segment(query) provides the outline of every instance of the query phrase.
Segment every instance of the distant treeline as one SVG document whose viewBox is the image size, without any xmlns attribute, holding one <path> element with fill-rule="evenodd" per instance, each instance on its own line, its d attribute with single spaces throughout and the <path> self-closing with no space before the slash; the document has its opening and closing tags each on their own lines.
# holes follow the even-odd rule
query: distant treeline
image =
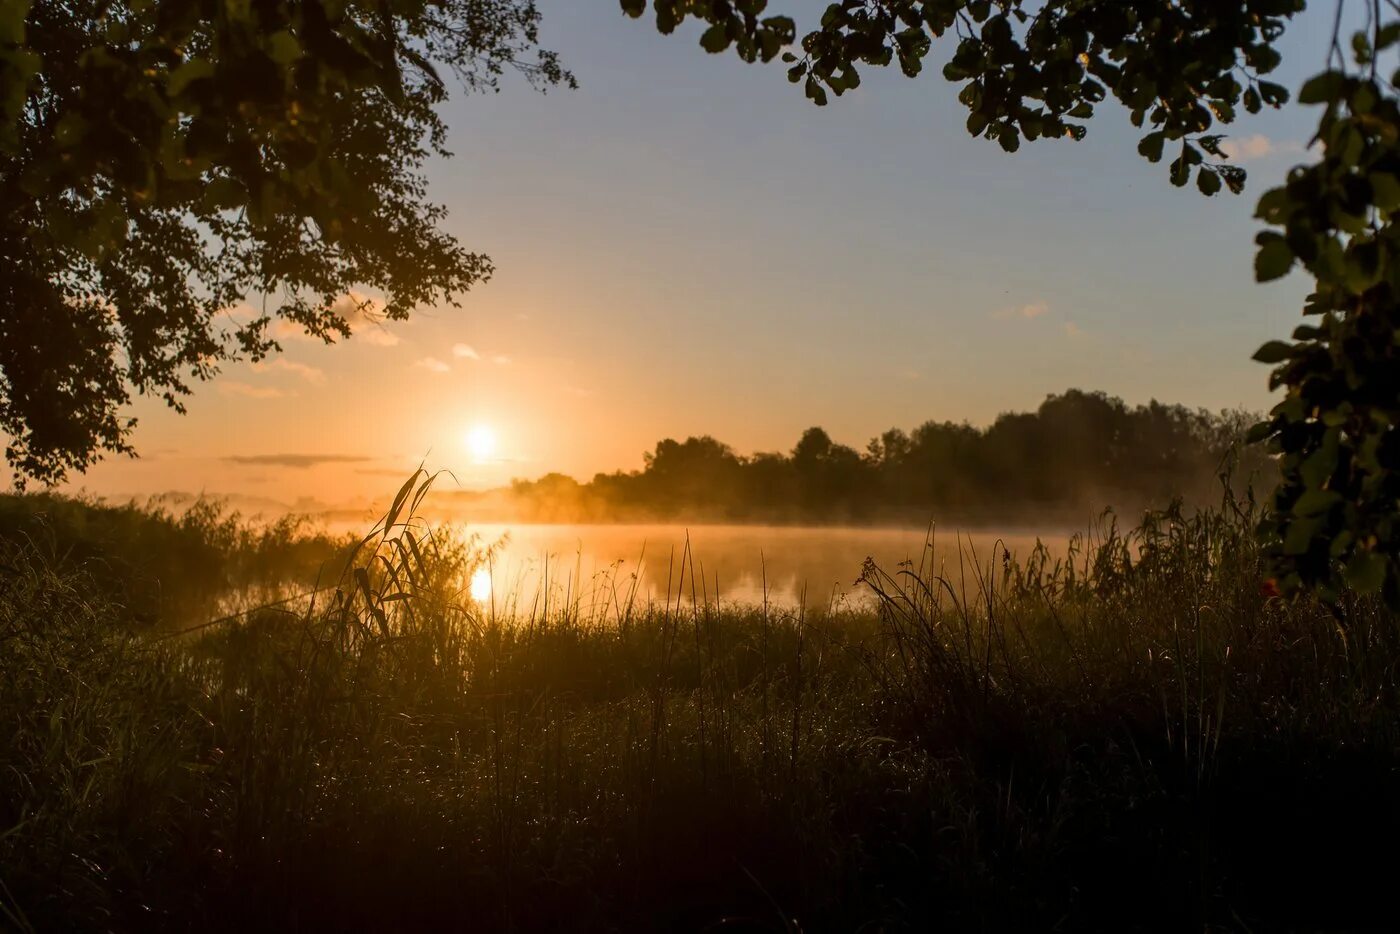
<svg viewBox="0 0 1400 934">
<path fill-rule="evenodd" d="M 711 436 L 658 442 L 641 471 L 600 474 L 586 484 L 559 473 L 513 482 L 509 496 L 518 518 L 540 521 L 695 520 L 711 521 L 876 522 L 945 520 L 967 522 L 1080 521 L 1108 506 L 1126 512 L 1180 498 L 1195 505 L 1219 501 L 1221 469 L 1233 463 L 1232 484 L 1272 485 L 1272 466 L 1263 453 L 1252 449 L 1235 461 L 1238 444 L 1256 416 L 1242 411 L 1211 412 L 1155 402 L 1132 407 L 1101 392 L 1070 391 L 1048 397 L 1035 412 L 1003 414 L 985 429 L 962 423 L 928 421 L 911 432 L 894 428 L 871 440 L 863 452 L 837 443 L 822 428 L 807 429 L 790 453 L 760 453 L 744 457 Z"/>
</svg>

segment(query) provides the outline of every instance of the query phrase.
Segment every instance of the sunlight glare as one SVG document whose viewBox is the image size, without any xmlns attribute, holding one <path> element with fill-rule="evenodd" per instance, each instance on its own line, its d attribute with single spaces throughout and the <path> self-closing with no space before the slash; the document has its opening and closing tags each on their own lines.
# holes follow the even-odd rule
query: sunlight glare
<svg viewBox="0 0 1400 934">
<path fill-rule="evenodd" d="M 474 462 L 480 463 L 490 460 L 496 451 L 496 434 L 490 426 L 480 424 L 470 428 L 465 437 L 465 445 Z"/>
<path fill-rule="evenodd" d="M 491 598 L 492 588 L 491 574 L 488 568 L 480 567 L 472 575 L 469 585 L 469 592 L 473 601 L 480 603 L 485 603 Z"/>
</svg>

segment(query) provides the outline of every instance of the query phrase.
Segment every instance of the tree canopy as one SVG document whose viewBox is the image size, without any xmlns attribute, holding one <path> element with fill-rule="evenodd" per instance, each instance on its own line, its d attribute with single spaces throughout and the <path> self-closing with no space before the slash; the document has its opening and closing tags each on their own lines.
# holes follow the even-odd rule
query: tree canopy
<svg viewBox="0 0 1400 934">
<path fill-rule="evenodd" d="M 10 439 L 5 455 L 18 474 L 50 482 L 90 464 L 105 451 L 128 452 L 132 421 L 123 411 L 133 392 L 159 395 L 178 410 L 192 383 L 212 376 L 220 362 L 239 355 L 256 360 L 278 347 L 269 325 L 279 317 L 326 341 L 349 335 L 351 318 L 368 314 L 399 320 L 417 305 L 449 303 L 493 272 L 488 257 L 469 251 L 441 229 L 444 209 L 428 200 L 421 166 L 429 154 L 444 154 L 445 127 L 435 110 L 453 77 L 470 89 L 491 89 L 509 69 L 542 86 L 573 82 L 554 55 L 538 48 L 535 0 L 385 0 L 371 4 L 345 0 L 0 0 L 0 404 L 0 427 Z M 230 310 L 252 299 L 252 310 L 240 317 Z M 356 288 L 384 296 L 372 304 Z"/>
</svg>

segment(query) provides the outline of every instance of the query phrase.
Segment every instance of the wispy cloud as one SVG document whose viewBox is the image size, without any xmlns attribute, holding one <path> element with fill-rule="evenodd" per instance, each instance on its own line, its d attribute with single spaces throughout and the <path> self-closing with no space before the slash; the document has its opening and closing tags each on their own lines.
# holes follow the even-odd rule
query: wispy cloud
<svg viewBox="0 0 1400 934">
<path fill-rule="evenodd" d="M 325 381 L 325 373 L 318 368 L 279 357 L 270 360 L 252 364 L 251 368 L 257 372 L 276 370 L 291 373 L 314 385 L 323 385 Z"/>
<path fill-rule="evenodd" d="M 362 463 L 370 461 L 370 457 L 356 455 L 338 454 L 270 453 L 253 455 L 233 455 L 222 458 L 226 462 L 246 466 L 274 466 L 301 469 L 327 464 Z"/>
<path fill-rule="evenodd" d="M 377 346 L 393 346 L 399 343 L 398 337 L 385 329 L 382 322 L 383 302 L 352 290 L 331 303 L 330 311 L 347 324 L 354 336 Z M 282 318 L 275 318 L 269 328 L 270 335 L 279 341 L 320 340 L 307 334 L 302 325 Z"/>
<path fill-rule="evenodd" d="M 1074 321 L 1068 321 L 1063 324 L 1063 331 L 1066 336 L 1071 339 L 1077 338 L 1083 334 L 1082 330 Z"/>
<path fill-rule="evenodd" d="M 364 328 L 356 333 L 357 338 L 373 346 L 386 347 L 392 347 L 400 344 L 400 338 L 382 326 L 376 324 Z"/>
<path fill-rule="evenodd" d="M 342 296 L 333 303 L 331 310 L 354 329 L 367 324 L 377 324 L 383 308 L 383 303 L 361 293 L 351 291 Z"/>
<path fill-rule="evenodd" d="M 498 354 L 491 357 L 492 362 L 498 365 L 508 365 L 512 363 L 512 359 L 510 356 L 502 354 Z"/>
<path fill-rule="evenodd" d="M 1047 314 L 1050 310 L 1048 303 L 1044 301 L 1037 301 L 1017 307 L 1001 309 L 993 313 L 993 317 L 1000 320 L 1019 319 L 1031 320 Z"/>
<path fill-rule="evenodd" d="M 1259 160 L 1278 154 L 1300 154 L 1306 150 L 1300 143 L 1289 141 L 1276 141 L 1263 134 L 1254 135 L 1228 139 L 1221 143 L 1221 151 L 1232 161 L 1243 162 Z"/>
<path fill-rule="evenodd" d="M 457 343 L 452 348 L 452 353 L 454 357 L 461 359 L 480 360 L 480 354 L 471 346 L 465 343 Z"/>
<path fill-rule="evenodd" d="M 451 368 L 449 364 L 435 357 L 425 357 L 414 362 L 413 366 L 425 369 L 430 372 L 440 374 L 449 372 Z"/>
<path fill-rule="evenodd" d="M 220 381 L 219 390 L 222 394 L 257 399 L 266 399 L 279 398 L 285 395 L 281 390 L 271 387 L 258 386 L 247 383 L 235 381 Z"/>
</svg>

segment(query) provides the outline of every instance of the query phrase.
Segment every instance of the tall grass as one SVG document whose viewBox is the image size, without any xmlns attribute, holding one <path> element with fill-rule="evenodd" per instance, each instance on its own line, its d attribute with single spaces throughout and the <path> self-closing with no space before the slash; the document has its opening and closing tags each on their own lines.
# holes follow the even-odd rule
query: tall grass
<svg viewBox="0 0 1400 934">
<path fill-rule="evenodd" d="M 425 485 L 409 485 L 322 595 L 181 636 L 132 635 L 119 590 L 20 541 L 4 544 L 0 626 L 0 920 L 20 930 L 601 930 L 634 929 L 1274 930 L 1382 928 L 1391 921 L 1392 842 L 1400 825 L 1396 619 L 1369 600 L 1351 597 L 1337 610 L 1271 596 L 1260 570 L 1248 503 L 1194 515 L 1171 508 L 1124 532 L 1110 521 L 1062 558 L 962 554 L 961 567 L 865 568 L 869 610 L 718 605 L 696 554 L 677 555 L 665 599 L 645 602 L 625 582 L 612 600 L 514 600 L 511 612 L 474 605 L 463 589 L 483 555 L 413 519 Z"/>
<path fill-rule="evenodd" d="M 114 505 L 93 499 L 46 494 L 28 495 L 0 494 L 0 540 L 23 544 L 25 553 L 50 564 L 83 571 L 91 586 L 122 606 L 121 623 L 160 628 L 181 627 L 194 621 L 280 600 L 290 593 L 315 588 L 329 567 L 334 577 L 355 541 L 349 535 L 333 536 L 314 527 L 306 517 L 292 515 L 265 522 L 249 520 L 215 500 L 199 499 L 177 513 L 158 497 L 143 505 L 132 502 Z"/>
</svg>

